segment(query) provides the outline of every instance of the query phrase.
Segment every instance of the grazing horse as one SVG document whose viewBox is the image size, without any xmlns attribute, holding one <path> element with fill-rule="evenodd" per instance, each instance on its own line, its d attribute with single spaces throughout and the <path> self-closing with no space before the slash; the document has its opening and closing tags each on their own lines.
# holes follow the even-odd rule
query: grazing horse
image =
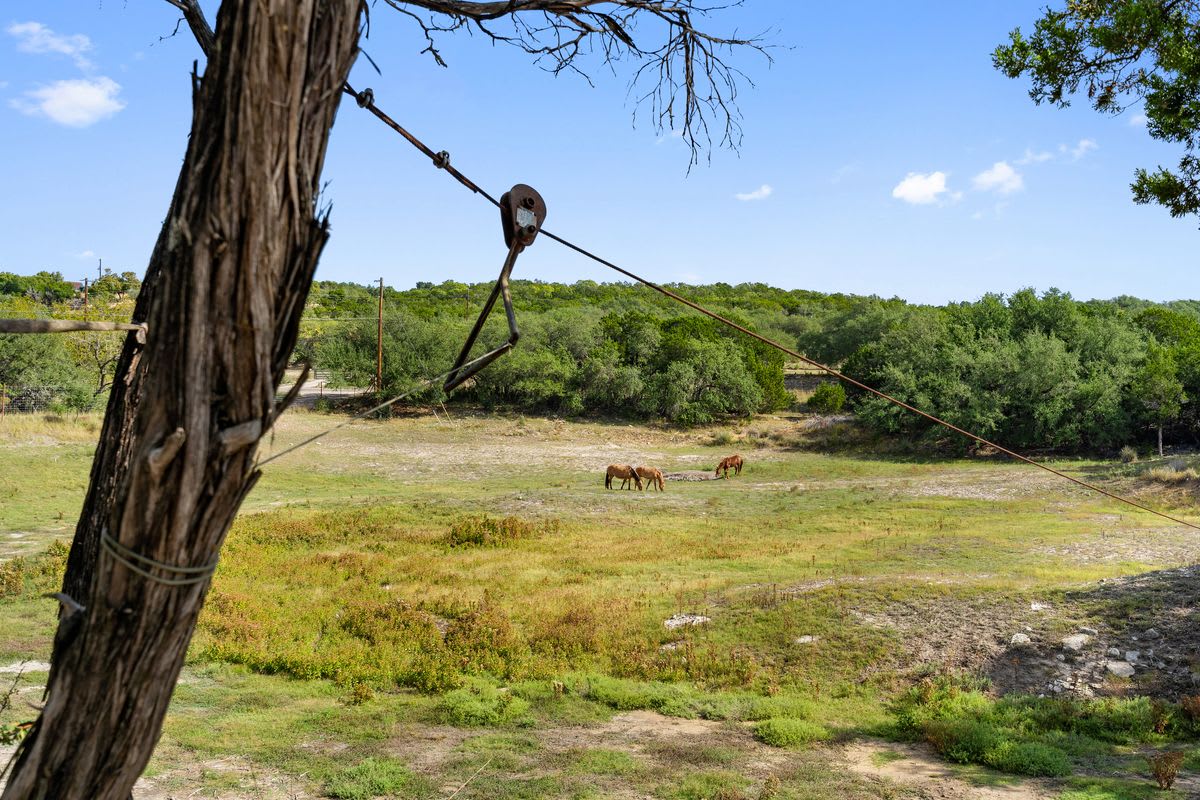
<svg viewBox="0 0 1200 800">
<path fill-rule="evenodd" d="M 640 477 L 649 481 L 649 485 L 653 488 L 659 491 L 665 491 L 665 480 L 662 471 L 656 468 L 643 466 L 638 466 L 635 470 Z"/>
<path fill-rule="evenodd" d="M 631 480 L 635 482 L 639 491 L 643 490 L 641 479 L 637 472 L 632 466 L 626 465 L 613 464 L 608 466 L 606 473 L 605 484 L 606 489 L 613 489 L 612 484 L 613 478 L 618 478 L 622 479 L 622 488 L 625 488 L 625 483 Z"/>
<path fill-rule="evenodd" d="M 739 475 L 744 462 L 741 456 L 736 454 L 722 459 L 717 466 L 715 471 L 714 476 L 720 475 L 724 470 L 724 476 L 727 480 L 729 471 L 732 467 L 736 475 Z"/>
</svg>

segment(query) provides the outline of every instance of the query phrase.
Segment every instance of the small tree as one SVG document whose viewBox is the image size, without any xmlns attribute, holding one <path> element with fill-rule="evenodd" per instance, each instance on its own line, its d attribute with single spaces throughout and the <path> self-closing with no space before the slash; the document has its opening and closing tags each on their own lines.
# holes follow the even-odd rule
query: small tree
<svg viewBox="0 0 1200 800">
<path fill-rule="evenodd" d="M 1182 384 L 1179 379 L 1176 361 L 1171 351 L 1157 344 L 1151 344 L 1147 352 L 1146 360 L 1135 374 L 1131 387 L 1131 393 L 1146 415 L 1147 420 L 1157 428 L 1159 457 L 1163 457 L 1163 430 L 1164 424 L 1178 417 L 1186 398 Z"/>
<path fill-rule="evenodd" d="M 819 413 L 832 414 L 839 412 L 845 404 L 847 397 L 844 387 L 838 382 L 825 381 L 819 384 L 807 402 L 810 408 Z"/>
</svg>

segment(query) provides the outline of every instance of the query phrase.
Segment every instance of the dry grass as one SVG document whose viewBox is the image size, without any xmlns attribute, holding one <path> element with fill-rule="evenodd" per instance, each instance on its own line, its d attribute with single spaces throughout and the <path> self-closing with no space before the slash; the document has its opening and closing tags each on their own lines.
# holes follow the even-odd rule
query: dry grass
<svg viewBox="0 0 1200 800">
<path fill-rule="evenodd" d="M 1152 468 L 1145 474 L 1149 479 L 1156 482 L 1169 485 L 1176 485 L 1196 480 L 1200 476 L 1195 469 L 1190 467 L 1181 469 L 1170 466 Z"/>
</svg>

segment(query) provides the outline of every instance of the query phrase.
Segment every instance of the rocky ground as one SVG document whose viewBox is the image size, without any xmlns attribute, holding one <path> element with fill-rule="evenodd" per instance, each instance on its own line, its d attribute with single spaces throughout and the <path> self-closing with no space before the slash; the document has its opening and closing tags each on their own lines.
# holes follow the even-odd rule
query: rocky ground
<svg viewBox="0 0 1200 800">
<path fill-rule="evenodd" d="M 896 603 L 882 611 L 875 609 L 858 611 L 860 620 L 899 631 L 906 642 L 904 662 L 979 673 L 989 676 L 995 692 L 1085 696 L 1143 694 L 1173 700 L 1200 692 L 1200 566 L 1155 571 L 1133 576 L 1104 580 L 1048 601 L 997 601 L 988 597 L 966 602 L 962 598 Z"/>
</svg>

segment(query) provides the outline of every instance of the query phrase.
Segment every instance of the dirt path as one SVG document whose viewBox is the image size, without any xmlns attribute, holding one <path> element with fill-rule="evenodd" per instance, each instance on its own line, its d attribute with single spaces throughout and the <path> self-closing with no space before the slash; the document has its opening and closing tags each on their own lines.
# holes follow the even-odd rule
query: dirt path
<svg viewBox="0 0 1200 800">
<path fill-rule="evenodd" d="M 1011 778 L 993 773 L 984 773 L 990 778 L 1003 778 L 1005 782 L 997 785 L 978 785 L 963 779 L 956 768 L 941 760 L 928 747 L 872 740 L 859 740 L 846 745 L 840 754 L 851 771 L 865 777 L 883 779 L 903 787 L 915 789 L 931 800 L 1050 800 L 1060 793 L 1048 785 L 1037 781 Z"/>
</svg>

